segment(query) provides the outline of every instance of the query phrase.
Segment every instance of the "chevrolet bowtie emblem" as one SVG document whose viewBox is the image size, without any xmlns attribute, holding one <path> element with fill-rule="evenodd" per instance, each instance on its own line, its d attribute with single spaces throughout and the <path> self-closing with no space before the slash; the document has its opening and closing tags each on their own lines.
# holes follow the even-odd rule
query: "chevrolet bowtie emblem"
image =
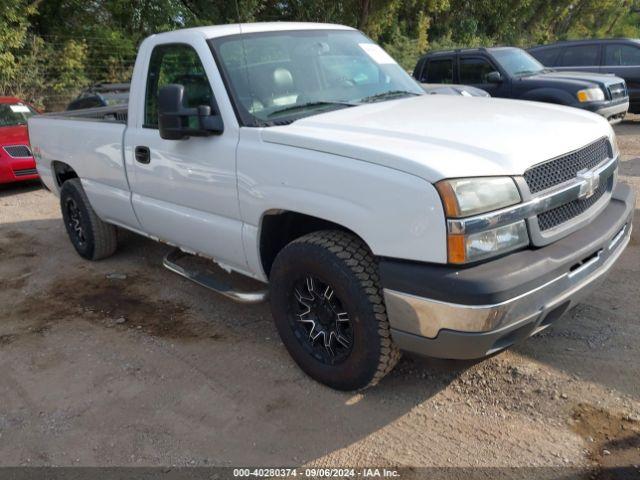
<svg viewBox="0 0 640 480">
<path fill-rule="evenodd" d="M 579 199 L 586 199 L 591 197 L 595 192 L 599 186 L 600 180 L 600 174 L 595 171 L 584 170 L 577 173 L 577 177 L 580 182 L 580 188 L 578 196 Z"/>
</svg>

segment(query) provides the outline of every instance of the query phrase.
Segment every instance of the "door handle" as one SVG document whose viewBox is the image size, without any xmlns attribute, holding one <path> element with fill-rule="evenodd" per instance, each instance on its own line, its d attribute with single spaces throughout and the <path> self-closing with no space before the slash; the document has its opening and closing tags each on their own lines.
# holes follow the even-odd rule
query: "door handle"
<svg viewBox="0 0 640 480">
<path fill-rule="evenodd" d="M 149 164 L 150 162 L 150 151 L 148 147 L 144 146 L 137 146 L 134 153 L 135 159 L 138 162 L 144 164 Z"/>
</svg>

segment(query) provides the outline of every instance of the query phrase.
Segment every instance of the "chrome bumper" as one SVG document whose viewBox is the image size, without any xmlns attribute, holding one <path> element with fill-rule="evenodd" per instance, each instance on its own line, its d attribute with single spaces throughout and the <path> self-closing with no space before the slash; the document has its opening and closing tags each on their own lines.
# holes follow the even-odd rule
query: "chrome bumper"
<svg viewBox="0 0 640 480">
<path fill-rule="evenodd" d="M 574 303 L 586 293 L 586 287 L 590 286 L 606 274 L 622 252 L 629 241 L 632 228 L 626 225 L 606 248 L 600 251 L 595 256 L 573 270 L 529 292 L 502 303 L 491 305 L 473 306 L 447 303 L 414 296 L 391 290 L 383 290 L 389 318 L 399 319 L 394 324 L 394 328 L 418 335 L 432 338 L 437 336 L 441 329 L 448 329 L 466 332 L 483 332 L 542 315 L 568 300 Z"/>
<path fill-rule="evenodd" d="M 611 123 L 617 123 L 622 120 L 622 116 L 628 112 L 630 104 L 628 100 L 618 104 L 600 108 L 594 112 L 610 120 Z"/>
<path fill-rule="evenodd" d="M 594 253 L 576 263 L 560 275 L 526 292 L 502 302 L 488 305 L 470 305 L 453 303 L 421 297 L 387 288 L 384 289 L 384 297 L 394 340 L 400 348 L 425 355 L 446 358 L 479 358 L 500 350 L 522 339 L 538 333 L 583 299 L 593 288 L 599 285 L 624 250 L 630 239 L 632 228 L 632 212 L 619 220 L 622 225 L 609 236 L 605 237 Z"/>
</svg>

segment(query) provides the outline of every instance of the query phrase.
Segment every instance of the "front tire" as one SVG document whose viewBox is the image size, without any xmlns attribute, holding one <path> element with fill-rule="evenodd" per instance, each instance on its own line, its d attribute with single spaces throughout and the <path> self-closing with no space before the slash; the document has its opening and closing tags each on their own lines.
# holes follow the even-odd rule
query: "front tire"
<svg viewBox="0 0 640 480">
<path fill-rule="evenodd" d="M 337 390 L 359 390 L 376 384 L 395 366 L 401 355 L 391 338 L 390 329 L 379 281 L 376 262 L 367 246 L 357 237 L 342 231 L 319 231 L 304 236 L 290 243 L 278 254 L 271 269 L 270 282 L 271 309 L 280 336 L 290 354 L 303 371 L 316 380 Z"/>
<path fill-rule="evenodd" d="M 60 194 L 60 201 L 63 219 L 70 240 L 78 254 L 84 258 L 96 261 L 111 256 L 117 248 L 117 236 L 115 226 L 102 221 L 97 215 L 91 205 L 78 177 L 63 182 Z"/>
</svg>

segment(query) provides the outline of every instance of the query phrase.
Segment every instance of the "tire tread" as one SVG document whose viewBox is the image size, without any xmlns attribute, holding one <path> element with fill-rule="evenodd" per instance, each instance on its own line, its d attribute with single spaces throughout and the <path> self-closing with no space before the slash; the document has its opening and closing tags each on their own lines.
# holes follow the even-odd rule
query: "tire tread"
<svg viewBox="0 0 640 480">
<path fill-rule="evenodd" d="M 322 230 L 305 235 L 291 242 L 312 244 L 323 247 L 334 254 L 344 262 L 358 280 L 359 285 L 366 294 L 375 318 L 378 323 L 378 332 L 380 340 L 380 354 L 376 370 L 371 380 L 362 390 L 374 386 L 395 367 L 401 357 L 401 352 L 391 338 L 390 328 L 379 280 L 378 268 L 373 255 L 363 241 L 357 237 L 347 232 L 336 230 Z"/>
<path fill-rule="evenodd" d="M 93 253 L 91 260 L 97 261 L 108 257 L 114 254 L 117 248 L 117 230 L 115 226 L 101 220 L 93 209 L 78 177 L 65 181 L 62 188 L 73 188 L 79 195 L 88 213 L 91 226 L 94 243 Z"/>
</svg>

